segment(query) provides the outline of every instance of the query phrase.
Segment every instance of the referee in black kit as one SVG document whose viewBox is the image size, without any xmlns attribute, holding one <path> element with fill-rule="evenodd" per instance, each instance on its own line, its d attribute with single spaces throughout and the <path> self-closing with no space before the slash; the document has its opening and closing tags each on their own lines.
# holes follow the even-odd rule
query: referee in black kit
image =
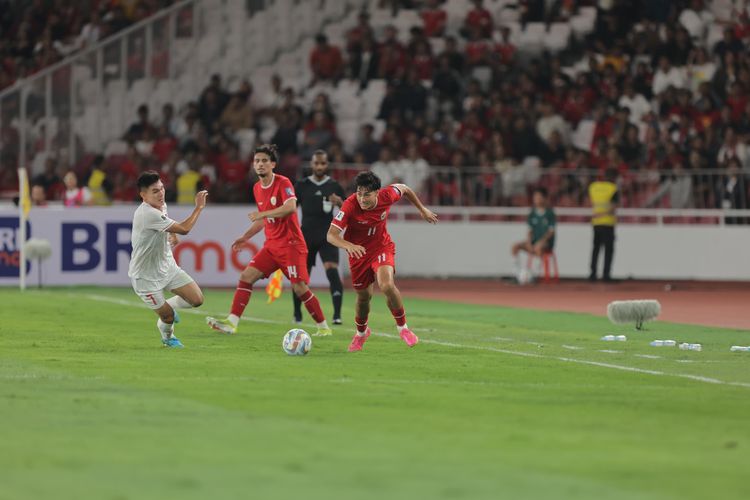
<svg viewBox="0 0 750 500">
<path fill-rule="evenodd" d="M 327 175 L 329 163 L 326 152 L 322 150 L 316 150 L 313 154 L 311 161 L 312 175 L 298 181 L 295 185 L 295 191 L 298 203 L 302 211 L 301 229 L 308 248 L 308 257 L 307 261 L 308 273 L 315 264 L 317 254 L 319 253 L 330 284 L 330 288 L 334 310 L 333 317 L 333 324 L 342 325 L 341 310 L 343 295 L 343 286 L 338 271 L 339 249 L 327 242 L 326 236 L 333 217 L 333 207 L 343 205 L 344 192 L 340 184 Z M 302 322 L 301 300 L 294 294 L 294 320 L 297 324 Z"/>
</svg>

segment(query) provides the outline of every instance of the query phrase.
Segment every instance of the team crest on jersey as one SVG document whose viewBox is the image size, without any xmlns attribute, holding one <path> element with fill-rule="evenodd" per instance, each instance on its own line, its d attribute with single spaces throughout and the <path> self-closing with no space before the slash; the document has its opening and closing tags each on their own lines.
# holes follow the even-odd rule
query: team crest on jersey
<svg viewBox="0 0 750 500">
<path fill-rule="evenodd" d="M 334 219 L 338 221 L 342 221 L 344 216 L 345 215 L 343 211 L 339 211 L 335 216 Z"/>
<path fill-rule="evenodd" d="M 380 220 L 385 220 L 387 214 L 386 211 L 383 211 L 380 217 Z"/>
<path fill-rule="evenodd" d="M 276 204 L 276 197 L 274 196 L 273 195 L 270 199 L 271 204 L 274 205 Z"/>
</svg>

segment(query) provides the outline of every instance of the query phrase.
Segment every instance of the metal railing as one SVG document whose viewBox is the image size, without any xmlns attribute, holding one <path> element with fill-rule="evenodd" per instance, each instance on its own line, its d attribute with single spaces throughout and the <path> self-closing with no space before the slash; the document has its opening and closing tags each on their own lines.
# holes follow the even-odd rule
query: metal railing
<svg viewBox="0 0 750 500">
<path fill-rule="evenodd" d="M 591 182 L 601 178 L 601 170 L 541 168 L 521 164 L 510 167 L 453 167 L 419 166 L 415 163 L 396 161 L 389 165 L 375 164 L 371 166 L 351 164 L 333 165 L 333 176 L 346 188 L 352 191 L 355 174 L 370 168 L 381 177 L 382 183 L 403 182 L 417 190 L 429 204 L 437 206 L 530 206 L 534 189 L 541 186 L 548 192 L 550 203 L 558 207 L 582 207 L 588 205 L 588 187 Z M 626 208 L 663 209 L 750 209 L 750 172 L 720 169 L 682 170 L 638 170 L 621 173 L 617 181 L 620 195 L 620 206 Z"/>
<path fill-rule="evenodd" d="M 136 108 L 147 103 L 152 111 L 169 102 L 176 108 L 197 97 L 212 73 L 219 73 L 226 79 L 247 77 L 258 66 L 271 64 L 282 52 L 296 48 L 303 39 L 311 37 L 327 22 L 334 20 L 362 5 L 363 0 L 182 0 L 152 16 L 82 50 L 0 92 L 0 161 L 30 168 L 32 174 L 37 173 L 48 155 L 54 155 L 66 165 L 73 166 L 87 153 L 102 153 L 108 141 L 123 136 L 128 125 L 136 120 Z"/>
</svg>

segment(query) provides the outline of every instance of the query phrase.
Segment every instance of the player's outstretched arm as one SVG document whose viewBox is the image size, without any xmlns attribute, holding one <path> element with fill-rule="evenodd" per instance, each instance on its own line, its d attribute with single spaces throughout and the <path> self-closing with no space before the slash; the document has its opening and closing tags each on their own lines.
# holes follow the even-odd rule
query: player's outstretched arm
<svg viewBox="0 0 750 500">
<path fill-rule="evenodd" d="M 424 220 L 432 224 L 436 224 L 438 221 L 438 216 L 423 205 L 414 191 L 405 184 L 394 184 L 401 192 L 403 196 L 407 198 L 417 209 Z"/>
<path fill-rule="evenodd" d="M 252 224 L 250 228 L 232 243 L 232 249 L 236 251 L 239 250 L 246 241 L 254 236 L 262 230 L 264 225 L 263 220 L 259 219 Z"/>
<path fill-rule="evenodd" d="M 329 228 L 327 235 L 327 241 L 333 245 L 346 251 L 353 258 L 360 258 L 364 256 L 366 252 L 365 248 L 347 241 L 341 237 L 342 230 L 332 224 Z"/>
<path fill-rule="evenodd" d="M 283 218 L 290 215 L 296 211 L 296 199 L 289 199 L 281 205 L 281 206 L 271 210 L 260 212 L 253 212 L 248 215 L 251 221 L 255 222 L 264 218 Z"/>
<path fill-rule="evenodd" d="M 181 222 L 176 222 L 167 228 L 166 232 L 185 235 L 190 232 L 197 221 L 204 207 L 205 209 L 208 192 L 204 190 L 197 193 L 195 199 L 195 208 L 189 217 Z"/>
</svg>

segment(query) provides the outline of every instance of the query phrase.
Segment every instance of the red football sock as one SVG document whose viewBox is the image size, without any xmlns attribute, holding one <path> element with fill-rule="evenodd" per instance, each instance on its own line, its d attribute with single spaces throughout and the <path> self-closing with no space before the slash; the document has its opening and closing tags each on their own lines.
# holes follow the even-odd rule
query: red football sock
<svg viewBox="0 0 750 500">
<path fill-rule="evenodd" d="M 319 322 L 325 321 L 325 318 L 318 300 L 312 292 L 309 290 L 299 297 L 302 302 L 316 323 L 321 323 Z"/>
<path fill-rule="evenodd" d="M 241 317 L 249 301 L 252 291 L 252 284 L 240 280 L 238 283 L 231 306 L 231 314 Z"/>
<path fill-rule="evenodd" d="M 367 328 L 368 319 L 366 316 L 365 318 L 355 317 L 356 330 L 361 333 L 365 332 Z"/>
<path fill-rule="evenodd" d="M 401 327 L 405 325 L 406 323 L 406 317 L 405 312 L 403 307 L 399 309 L 391 309 L 392 314 L 396 322 L 397 326 Z"/>
</svg>

